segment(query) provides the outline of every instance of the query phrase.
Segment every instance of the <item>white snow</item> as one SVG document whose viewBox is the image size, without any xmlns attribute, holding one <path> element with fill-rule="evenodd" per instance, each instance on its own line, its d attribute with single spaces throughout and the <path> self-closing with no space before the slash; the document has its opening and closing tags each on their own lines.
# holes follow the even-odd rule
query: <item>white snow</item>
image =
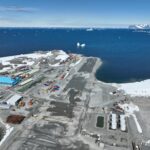
<svg viewBox="0 0 150 150">
<path fill-rule="evenodd" d="M 128 104 L 118 104 L 118 106 L 124 110 L 128 115 L 129 113 L 129 115 L 134 113 L 134 111 L 139 111 L 139 107 L 133 104 L 134 103 L 130 103 Z"/>
<path fill-rule="evenodd" d="M 137 127 L 138 132 L 141 133 L 142 133 L 142 129 L 139 123 L 135 114 L 132 114 L 133 117 Z"/>
<path fill-rule="evenodd" d="M 148 29 L 150 26 L 147 24 L 136 24 L 138 25 L 134 25 L 132 26 L 136 29 Z"/>
<path fill-rule="evenodd" d="M 147 24 L 139 24 L 141 25 L 136 25 L 136 27 L 140 29 L 143 29 L 150 26 Z"/>
<path fill-rule="evenodd" d="M 117 105 L 125 111 L 125 115 L 129 117 L 132 116 L 133 116 L 135 123 L 137 127 L 138 132 L 141 133 L 142 133 L 142 129 L 139 123 L 135 114 L 134 113 L 135 111 L 139 111 L 139 107 L 133 104 L 134 103 L 131 103 L 127 104 L 119 104 Z"/>
<path fill-rule="evenodd" d="M 147 140 L 145 143 L 145 145 L 149 145 L 150 144 L 150 140 Z"/>
<path fill-rule="evenodd" d="M 64 80 L 69 74 L 69 73 L 68 71 L 64 77 Z"/>
<path fill-rule="evenodd" d="M 52 52 L 50 51 L 46 53 L 41 53 L 37 52 L 35 53 L 27 54 L 15 55 L 18 57 L 25 57 L 34 59 L 43 58 L 41 57 L 45 58 L 52 55 Z M 13 56 L 12 55 L 12 57 L 13 57 Z"/>
<path fill-rule="evenodd" d="M 4 72 L 12 69 L 11 67 L 6 67 L 1 70 L 0 71 L 0 72 Z"/>
<path fill-rule="evenodd" d="M 142 29 L 143 29 L 143 26 L 141 25 L 136 25 L 137 28 Z"/>
<path fill-rule="evenodd" d="M 70 67 L 73 67 L 80 63 L 82 60 L 82 56 L 77 62 L 73 63 L 70 64 Z"/>
<path fill-rule="evenodd" d="M 54 59 L 58 60 L 62 61 L 61 62 L 66 60 L 66 59 L 70 56 L 64 52 L 65 51 L 60 50 L 58 56 Z"/>
<path fill-rule="evenodd" d="M 117 84 L 112 84 L 118 88 L 118 90 L 124 90 L 126 94 L 128 94 L 132 96 L 150 96 L 150 79 L 146 80 L 143 80 L 145 81 L 131 83 Z"/>
<path fill-rule="evenodd" d="M 10 62 L 12 60 L 16 58 L 22 58 L 23 56 L 24 60 L 22 62 L 27 64 L 25 65 L 32 66 L 34 64 L 35 60 L 39 59 L 40 58 L 48 58 L 48 57 L 53 55 L 54 54 L 50 51 L 46 53 L 35 52 L 37 53 L 26 54 L 16 55 L 14 56 L 0 57 L 0 63 L 2 63 L 2 65 L 9 65 L 12 67 L 5 67 L 0 71 L 8 71 L 12 69 L 13 68 L 24 66 L 24 64 L 18 64 L 16 65 Z M 59 50 L 57 55 L 55 59 L 58 60 L 60 60 L 60 62 L 64 61 L 70 56 L 63 51 L 64 50 Z M 56 64 L 51 66 L 55 66 L 56 67 L 60 65 L 59 63 Z"/>
<path fill-rule="evenodd" d="M 13 130 L 15 128 L 8 126 L 10 125 L 6 124 L 0 119 L 0 122 L 5 125 L 6 129 L 6 133 L 0 142 L 0 147 L 2 144 L 10 134 Z"/>
<path fill-rule="evenodd" d="M 52 65 L 50 64 L 49 66 L 53 67 L 57 67 L 61 65 L 58 63 L 57 63 Z"/>
<path fill-rule="evenodd" d="M 4 65 L 9 65 L 10 64 L 9 60 L 10 61 L 16 58 L 25 57 L 29 58 L 36 59 L 44 57 L 47 57 L 52 55 L 51 51 L 45 54 L 41 53 L 36 52 L 38 53 L 25 54 L 15 55 L 14 56 L 0 57 L 0 62 Z M 28 62 L 30 61 L 25 61 Z"/>
<path fill-rule="evenodd" d="M 39 52 L 28 54 L 23 54 L 11 56 L 4 57 L 0 57 L 0 63 L 2 63 L 2 65 L 10 65 L 14 68 L 24 66 L 24 64 L 18 64 L 15 66 L 14 64 L 10 63 L 10 61 L 17 58 L 19 58 L 23 57 L 28 59 L 25 59 L 21 62 L 25 63 L 30 66 L 34 64 L 34 59 L 45 58 L 46 58 L 52 55 L 51 51 L 50 51 L 46 53 L 37 53 Z M 7 71 L 13 68 L 9 67 L 6 67 L 1 70 L 6 71 Z M 32 60 L 29 60 L 30 59 Z"/>
</svg>

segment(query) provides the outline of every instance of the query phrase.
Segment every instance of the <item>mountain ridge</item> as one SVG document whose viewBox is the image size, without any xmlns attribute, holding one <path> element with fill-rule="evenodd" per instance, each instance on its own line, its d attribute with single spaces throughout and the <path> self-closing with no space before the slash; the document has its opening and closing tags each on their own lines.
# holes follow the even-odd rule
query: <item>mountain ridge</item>
<svg viewBox="0 0 150 150">
<path fill-rule="evenodd" d="M 131 25 L 130 24 L 129 29 L 150 29 L 150 25 L 146 24 L 139 24 L 137 25 Z"/>
</svg>

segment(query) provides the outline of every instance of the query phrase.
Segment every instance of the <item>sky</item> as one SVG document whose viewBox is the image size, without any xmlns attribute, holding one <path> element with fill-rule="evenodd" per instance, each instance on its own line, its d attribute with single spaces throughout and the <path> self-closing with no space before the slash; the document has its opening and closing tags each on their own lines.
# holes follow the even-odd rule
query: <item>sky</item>
<svg viewBox="0 0 150 150">
<path fill-rule="evenodd" d="M 132 24 L 150 24 L 150 0 L 0 0 L 0 27 L 126 27 Z"/>
</svg>

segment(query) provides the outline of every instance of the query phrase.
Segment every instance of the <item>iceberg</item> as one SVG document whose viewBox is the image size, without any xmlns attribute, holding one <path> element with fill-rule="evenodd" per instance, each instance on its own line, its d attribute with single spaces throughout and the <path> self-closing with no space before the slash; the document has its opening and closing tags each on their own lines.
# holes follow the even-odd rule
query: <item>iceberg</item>
<svg viewBox="0 0 150 150">
<path fill-rule="evenodd" d="M 80 43 L 78 41 L 77 46 L 78 47 L 80 47 Z"/>
<path fill-rule="evenodd" d="M 116 84 L 111 84 L 118 88 L 118 90 L 123 90 L 125 93 L 130 95 L 134 97 L 137 96 L 142 96 L 146 97 L 150 96 L 150 79 L 148 79 L 143 81 L 130 83 Z"/>
<path fill-rule="evenodd" d="M 87 31 L 93 31 L 93 28 L 89 28 L 87 29 L 85 30 Z"/>
<path fill-rule="evenodd" d="M 80 45 L 82 48 L 83 48 L 87 45 L 84 43 Z"/>
<path fill-rule="evenodd" d="M 87 45 L 84 43 L 80 44 L 78 41 L 77 46 L 79 49 L 80 47 L 83 48 Z"/>
</svg>

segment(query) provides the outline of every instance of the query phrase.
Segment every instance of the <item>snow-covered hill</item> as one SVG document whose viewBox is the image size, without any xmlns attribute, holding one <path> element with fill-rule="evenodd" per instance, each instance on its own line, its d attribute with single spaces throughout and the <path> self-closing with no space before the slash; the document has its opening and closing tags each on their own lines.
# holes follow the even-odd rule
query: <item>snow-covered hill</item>
<svg viewBox="0 0 150 150">
<path fill-rule="evenodd" d="M 150 25 L 146 24 L 140 24 L 138 25 L 131 25 L 130 24 L 129 29 L 150 29 Z"/>
</svg>

